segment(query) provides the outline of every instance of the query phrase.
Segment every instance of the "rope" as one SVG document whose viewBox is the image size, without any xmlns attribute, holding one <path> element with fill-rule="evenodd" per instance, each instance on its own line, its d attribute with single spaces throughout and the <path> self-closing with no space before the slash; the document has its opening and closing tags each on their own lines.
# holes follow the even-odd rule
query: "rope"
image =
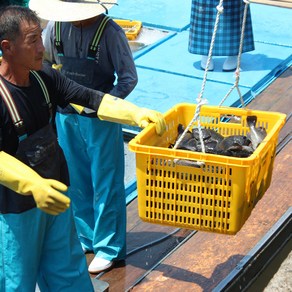
<svg viewBox="0 0 292 292">
<path fill-rule="evenodd" d="M 237 67 L 235 71 L 235 82 L 234 84 L 219 104 L 219 106 L 221 106 L 234 89 L 235 88 L 236 88 L 243 108 L 245 107 L 241 92 L 239 88 L 240 70 L 241 58 L 243 45 L 244 39 L 244 35 L 246 23 L 247 16 L 248 6 L 250 3 L 251 2 L 247 0 L 243 0 L 243 1 L 245 4 L 243 19 L 241 33 L 239 51 L 237 61 Z"/>
<path fill-rule="evenodd" d="M 204 144 L 202 132 L 200 120 L 199 118 L 202 105 L 206 104 L 207 100 L 202 98 L 205 88 L 209 66 L 212 57 L 212 53 L 214 46 L 215 42 L 215 38 L 217 33 L 219 22 L 220 16 L 223 12 L 224 8 L 223 7 L 223 0 L 220 0 L 220 1 L 217 7 L 216 6 L 217 12 L 216 19 L 212 36 L 208 57 L 203 80 L 201 90 L 197 99 L 197 105 L 195 113 L 193 118 L 183 133 L 174 146 L 174 150 L 178 147 L 182 140 L 185 135 L 191 127 L 197 120 L 198 124 L 198 128 L 200 141 L 202 149 L 202 152 L 205 153 L 205 146 Z"/>
<path fill-rule="evenodd" d="M 202 105 L 206 104 L 207 100 L 202 98 L 205 88 L 207 80 L 207 76 L 214 46 L 219 23 L 220 17 L 224 10 L 223 4 L 223 0 L 221 0 L 216 8 L 217 12 L 216 19 L 213 32 L 209 51 L 205 70 L 202 85 L 201 90 L 197 99 L 197 105 L 195 113 L 193 118 L 180 137 L 175 143 L 174 148 L 175 150 L 179 146 L 185 135 L 196 121 L 199 122 L 197 126 L 199 133 L 200 142 L 202 146 L 202 152 L 205 153 L 205 147 L 203 139 L 201 124 L 199 118 Z M 236 87 L 242 105 L 244 108 L 244 102 L 239 88 L 240 70 L 241 59 L 244 37 L 245 27 L 247 16 L 248 6 L 251 2 L 248 0 L 242 0 L 245 4 L 243 19 L 240 39 L 240 43 L 238 56 L 237 61 L 237 66 L 235 72 L 235 83 L 224 97 L 219 105 L 220 107 L 234 89 Z M 200 165 L 205 164 L 202 162 L 196 162 Z"/>
</svg>

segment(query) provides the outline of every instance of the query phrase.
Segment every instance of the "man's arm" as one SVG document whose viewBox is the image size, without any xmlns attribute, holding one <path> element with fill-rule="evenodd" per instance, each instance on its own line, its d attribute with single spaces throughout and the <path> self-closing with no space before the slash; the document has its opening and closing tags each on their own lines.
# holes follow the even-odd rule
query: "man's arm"
<svg viewBox="0 0 292 292">
<path fill-rule="evenodd" d="M 115 35 L 109 39 L 111 39 L 110 50 L 109 54 L 110 54 L 117 77 L 117 82 L 114 87 L 109 93 L 112 95 L 122 98 L 127 97 L 133 90 L 137 84 L 138 78 L 136 67 L 134 62 L 133 57 L 128 41 L 124 32 L 121 28 L 119 31 L 115 31 Z"/>
<path fill-rule="evenodd" d="M 143 128 L 147 126 L 148 124 L 153 122 L 156 126 L 156 130 L 159 135 L 162 135 L 166 129 L 166 124 L 163 115 L 156 111 L 146 108 L 142 108 L 137 106 L 132 103 L 117 97 L 95 90 L 82 86 L 66 77 L 56 70 L 49 68 L 48 69 L 55 78 L 55 81 L 53 77 L 53 84 L 57 89 L 55 95 L 60 98 L 58 105 L 65 106 L 69 103 L 73 103 L 93 109 L 97 114 L 100 119 L 117 123 L 120 123 L 132 125 L 136 125 Z"/>
</svg>

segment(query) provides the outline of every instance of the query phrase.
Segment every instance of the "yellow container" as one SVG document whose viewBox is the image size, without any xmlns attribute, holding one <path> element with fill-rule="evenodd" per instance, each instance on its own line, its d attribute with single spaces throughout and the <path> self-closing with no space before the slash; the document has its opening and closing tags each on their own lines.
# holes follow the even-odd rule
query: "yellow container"
<svg viewBox="0 0 292 292">
<path fill-rule="evenodd" d="M 257 115 L 257 126 L 265 127 L 267 136 L 250 157 L 240 158 L 167 148 L 176 141 L 178 133 L 177 128 L 179 124 L 183 124 L 186 128 L 192 119 L 196 109 L 196 105 L 183 103 L 177 105 L 168 111 L 165 115 L 167 130 L 161 137 L 156 134 L 154 125 L 150 125 L 129 142 L 129 149 L 136 153 L 136 168 L 139 217 L 146 222 L 198 230 L 227 234 L 236 234 L 248 218 L 253 208 L 269 187 L 271 180 L 276 147 L 279 133 L 285 122 L 286 115 L 281 113 L 267 112 L 226 107 L 202 106 L 200 113 L 201 126 L 207 128 L 215 130 L 224 136 L 237 135 L 245 135 L 249 130 L 246 121 L 246 116 Z M 176 161 L 181 159 L 203 163 L 203 166 L 198 167 L 179 165 Z"/>
<path fill-rule="evenodd" d="M 118 25 L 122 27 L 125 33 L 128 40 L 135 40 L 137 37 L 142 27 L 142 23 L 141 21 L 127 20 L 118 19 L 114 19 L 114 20 Z"/>
</svg>

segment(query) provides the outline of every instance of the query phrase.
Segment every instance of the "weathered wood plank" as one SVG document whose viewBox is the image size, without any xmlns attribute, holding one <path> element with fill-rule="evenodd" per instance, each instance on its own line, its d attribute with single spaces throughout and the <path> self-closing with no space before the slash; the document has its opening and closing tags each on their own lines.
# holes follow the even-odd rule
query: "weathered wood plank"
<svg viewBox="0 0 292 292">
<path fill-rule="evenodd" d="M 139 218 L 137 200 L 133 200 L 127 207 L 127 254 L 143 246 L 145 247 L 128 256 L 126 261 L 118 262 L 115 268 L 103 274 L 98 276 L 100 280 L 104 281 L 108 283 L 111 291 L 125 291 L 130 287 L 142 276 L 158 262 L 170 252 L 186 237 L 192 232 L 191 230 L 181 229 L 144 222 Z M 175 233 L 159 243 L 148 246 L 146 244 L 153 243 L 177 230 L 179 232 Z M 92 254 L 87 254 L 86 256 L 88 265 L 95 255 Z M 95 277 L 97 276 L 92 274 L 91 277 Z"/>
<path fill-rule="evenodd" d="M 269 189 L 263 197 L 258 203 L 251 215 L 243 227 L 236 235 L 232 236 L 202 232 L 198 232 L 187 242 L 166 259 L 139 284 L 132 290 L 137 291 L 176 291 L 180 289 L 187 291 L 210 291 L 218 285 L 236 266 L 240 261 L 269 230 L 286 211 L 292 204 L 292 188 L 291 184 L 292 174 L 292 159 L 291 155 L 292 147 L 292 141 L 277 155 L 274 165 L 272 182 Z M 283 112 L 290 116 L 292 107 L 292 70 L 289 68 L 252 102 L 248 106 L 248 108 L 257 110 Z M 292 122 L 291 118 L 282 129 L 279 136 L 279 142 L 283 141 L 289 134 L 291 137 Z"/>
<path fill-rule="evenodd" d="M 138 285 L 132 291 L 212 291 L 236 266 L 240 261 L 268 231 L 274 224 L 287 210 L 292 203 L 292 187 L 291 183 L 292 161 L 292 143 L 289 143 L 280 153 L 276 158 L 273 175 L 272 184 L 266 193 L 253 210 L 251 215 L 243 227 L 236 235 L 232 236 L 202 232 L 198 232 L 179 249 L 165 260 Z"/>
</svg>

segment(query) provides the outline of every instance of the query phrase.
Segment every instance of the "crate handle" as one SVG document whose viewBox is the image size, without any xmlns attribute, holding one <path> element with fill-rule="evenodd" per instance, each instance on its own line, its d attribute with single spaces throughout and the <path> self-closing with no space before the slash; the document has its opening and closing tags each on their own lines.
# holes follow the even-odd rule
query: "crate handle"
<svg viewBox="0 0 292 292">
<path fill-rule="evenodd" d="M 241 124 L 242 122 L 242 117 L 238 115 L 227 114 L 224 114 L 220 115 L 220 121 L 224 123 L 226 123 Z"/>
<path fill-rule="evenodd" d="M 174 159 L 173 161 L 176 165 L 180 165 L 184 166 L 200 168 L 204 166 L 205 166 L 205 162 L 201 161 L 197 161 L 186 159 Z"/>
</svg>

